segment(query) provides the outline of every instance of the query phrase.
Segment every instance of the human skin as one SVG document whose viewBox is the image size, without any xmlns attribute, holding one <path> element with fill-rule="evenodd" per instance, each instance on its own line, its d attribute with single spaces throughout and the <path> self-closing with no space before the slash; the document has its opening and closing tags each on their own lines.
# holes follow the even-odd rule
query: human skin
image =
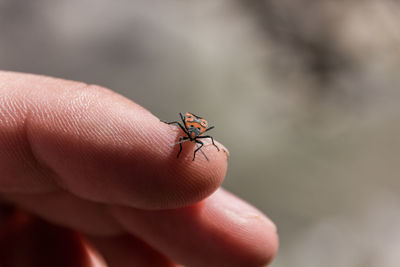
<svg viewBox="0 0 400 267">
<path fill-rule="evenodd" d="M 277 252 L 278 238 L 275 225 L 262 213 L 242 200 L 224 190 L 219 188 L 226 174 L 228 151 L 219 142 L 220 152 L 211 145 L 205 145 L 203 149 L 210 161 L 199 155 L 192 162 L 193 142 L 185 142 L 182 154 L 176 158 L 179 146 L 170 147 L 182 134 L 180 128 L 165 124 L 147 110 L 131 101 L 103 87 L 37 75 L 8 72 L 0 72 L 0 196 L 6 205 L 12 205 L 18 209 L 0 217 L 0 247 L 13 247 L 26 257 L 32 266 L 60 266 L 60 257 L 50 257 L 43 248 L 51 243 L 52 255 L 63 255 L 74 263 L 66 266 L 101 266 L 87 260 L 88 255 L 101 255 L 110 267 L 141 266 L 172 266 L 205 267 L 266 266 Z M 18 266 L 13 256 L 4 252 L 0 252 L 0 266 Z M 25 241 L 33 238 L 30 231 L 52 237 L 35 243 Z M 36 264 L 41 257 L 47 260 Z M 35 260 L 29 260 L 35 254 Z"/>
</svg>

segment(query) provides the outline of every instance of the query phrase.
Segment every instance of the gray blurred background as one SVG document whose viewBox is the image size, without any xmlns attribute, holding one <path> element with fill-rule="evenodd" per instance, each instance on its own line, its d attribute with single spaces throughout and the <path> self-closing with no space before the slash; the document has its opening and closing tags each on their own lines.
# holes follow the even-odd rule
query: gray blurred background
<svg viewBox="0 0 400 267">
<path fill-rule="evenodd" d="M 175 120 L 180 112 L 190 111 L 203 116 L 216 126 L 213 136 L 229 148 L 231 155 L 229 169 L 224 186 L 265 212 L 277 223 L 282 246 L 272 267 L 400 267 L 400 143 L 399 139 L 400 91 L 400 3 L 393 0 L 337 1 L 291 0 L 213 0 L 191 1 L 165 0 L 125 0 L 117 1 L 95 0 L 34 0 L 0 0 L 0 69 L 36 73 L 99 84 L 113 89 L 142 105 L 164 120 Z"/>
</svg>

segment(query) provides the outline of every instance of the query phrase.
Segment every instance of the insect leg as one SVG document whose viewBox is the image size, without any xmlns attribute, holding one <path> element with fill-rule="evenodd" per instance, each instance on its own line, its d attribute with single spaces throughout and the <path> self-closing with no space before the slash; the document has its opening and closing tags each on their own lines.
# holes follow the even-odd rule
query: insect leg
<svg viewBox="0 0 400 267">
<path fill-rule="evenodd" d="M 206 155 L 203 151 L 204 150 L 200 150 L 200 151 L 206 159 L 208 161 L 209 161 L 208 157 Z"/>
<path fill-rule="evenodd" d="M 199 136 L 196 138 L 211 138 L 212 142 L 212 144 L 216 147 L 218 151 L 220 151 L 219 147 L 214 143 L 214 140 L 212 136 L 206 135 L 208 136 Z"/>
<path fill-rule="evenodd" d="M 163 122 L 170 125 L 172 124 L 176 124 L 178 126 L 188 135 L 188 133 L 186 129 L 181 123 L 177 121 L 169 122 L 164 121 L 160 120 Z"/>
<path fill-rule="evenodd" d="M 194 150 L 193 160 L 194 162 L 196 154 L 199 150 L 203 153 L 203 154 L 207 160 L 208 162 L 209 160 L 206 155 L 205 155 L 203 151 L 200 150 L 202 147 L 204 144 L 203 142 L 198 140 L 193 140 L 198 144 L 200 144 L 200 146 L 196 148 L 195 152 Z"/>
<path fill-rule="evenodd" d="M 185 126 L 185 119 L 184 115 L 180 112 L 179 114 L 182 121 Z"/>
<path fill-rule="evenodd" d="M 179 140 L 180 149 L 177 155 L 177 159 L 182 151 L 182 142 L 180 141 L 185 140 L 190 138 L 187 137 L 180 137 Z"/>
</svg>

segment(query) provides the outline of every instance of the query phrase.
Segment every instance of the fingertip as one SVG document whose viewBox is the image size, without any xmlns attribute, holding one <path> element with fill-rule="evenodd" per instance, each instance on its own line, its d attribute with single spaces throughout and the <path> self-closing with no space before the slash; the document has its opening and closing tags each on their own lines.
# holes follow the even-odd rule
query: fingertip
<svg viewBox="0 0 400 267">
<path fill-rule="evenodd" d="M 219 148 L 219 152 L 210 142 L 206 142 L 202 150 L 204 154 L 198 152 L 194 161 L 193 154 L 196 147 L 193 142 L 188 142 L 182 143 L 182 150 L 178 158 L 179 145 L 171 146 L 171 144 L 176 144 L 180 137 L 184 134 L 179 128 L 160 122 L 158 133 L 159 133 L 159 149 L 152 159 L 158 161 L 157 165 L 163 170 L 163 175 L 155 179 L 161 179 L 160 183 L 164 185 L 159 187 L 158 191 L 163 195 L 170 191 L 169 198 L 165 198 L 163 202 L 157 199 L 154 203 L 147 206 L 146 208 L 155 209 L 166 209 L 177 208 L 193 204 L 205 198 L 215 192 L 221 185 L 225 177 L 227 169 L 227 155 L 222 151 L 227 150 L 224 146 L 217 142 L 216 143 Z"/>
<path fill-rule="evenodd" d="M 279 239 L 276 225 L 265 215 L 260 211 L 246 202 L 227 191 L 221 188 L 207 200 L 209 217 L 213 218 L 216 222 L 214 226 L 216 230 L 226 234 L 227 238 L 221 238 L 224 242 L 220 241 L 226 254 L 225 257 L 232 260 L 232 266 L 246 266 L 253 267 L 265 266 L 272 262 L 277 253 L 279 245 Z M 230 222 L 228 226 L 220 223 L 220 222 Z"/>
</svg>

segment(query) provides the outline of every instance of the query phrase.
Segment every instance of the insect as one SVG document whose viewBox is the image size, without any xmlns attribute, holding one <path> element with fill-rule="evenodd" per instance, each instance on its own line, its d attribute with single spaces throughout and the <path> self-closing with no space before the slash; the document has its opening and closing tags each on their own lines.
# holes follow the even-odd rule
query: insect
<svg viewBox="0 0 400 267">
<path fill-rule="evenodd" d="M 199 150 L 203 154 L 205 158 L 209 161 L 206 155 L 201 149 L 205 143 L 198 139 L 211 138 L 212 144 L 216 147 L 218 151 L 220 151 L 219 147 L 215 144 L 212 136 L 206 135 L 202 135 L 206 132 L 214 128 L 214 126 L 208 126 L 208 121 L 192 113 L 187 112 L 184 117 L 181 112 L 179 114 L 181 118 L 183 125 L 179 121 L 167 122 L 164 123 L 171 124 L 175 124 L 179 126 L 183 130 L 186 135 L 179 138 L 179 142 L 171 145 L 180 144 L 180 149 L 177 155 L 177 159 L 182 151 L 182 143 L 187 141 L 191 141 L 196 143 L 196 148 L 193 155 L 193 161 L 195 160 L 196 154 Z"/>
</svg>

